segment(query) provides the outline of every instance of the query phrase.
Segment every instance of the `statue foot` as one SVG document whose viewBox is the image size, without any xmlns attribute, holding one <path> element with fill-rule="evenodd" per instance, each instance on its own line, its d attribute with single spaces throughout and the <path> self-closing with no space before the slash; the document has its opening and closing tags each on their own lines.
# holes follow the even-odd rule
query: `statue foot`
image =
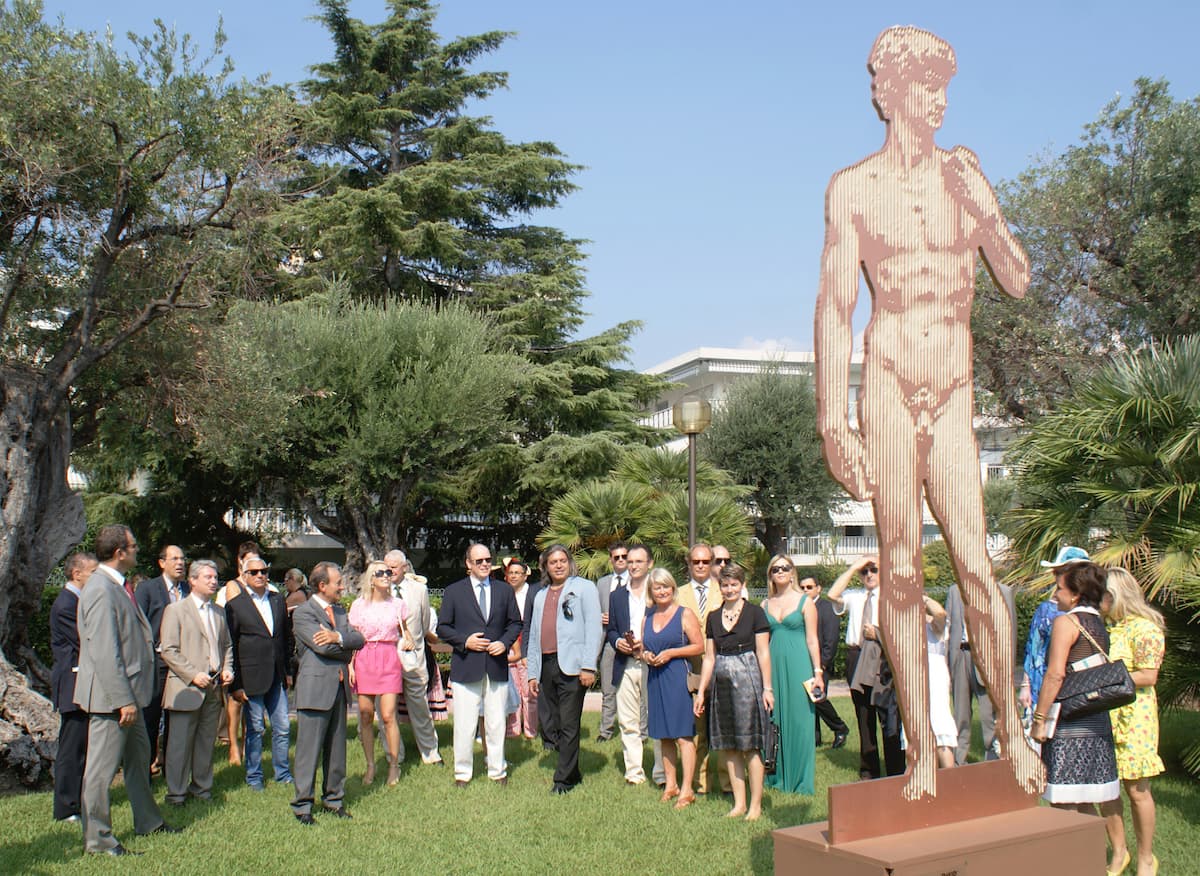
<svg viewBox="0 0 1200 876">
<path fill-rule="evenodd" d="M 926 763 L 919 762 L 911 766 L 902 789 L 902 795 L 907 800 L 913 801 L 925 798 L 931 798 L 936 796 L 936 784 L 937 768 L 936 761 L 930 761 Z"/>
<path fill-rule="evenodd" d="M 1008 756 L 1017 782 L 1026 793 L 1039 794 L 1043 791 L 1045 782 L 1044 766 L 1040 757 L 1021 734 L 1009 746 Z"/>
</svg>

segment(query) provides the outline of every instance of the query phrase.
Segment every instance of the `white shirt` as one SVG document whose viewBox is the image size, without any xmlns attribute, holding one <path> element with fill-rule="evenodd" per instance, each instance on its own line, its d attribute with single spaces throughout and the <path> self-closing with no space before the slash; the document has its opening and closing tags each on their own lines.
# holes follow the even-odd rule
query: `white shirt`
<svg viewBox="0 0 1200 876">
<path fill-rule="evenodd" d="M 270 591 L 266 588 L 260 597 L 251 587 L 245 587 L 244 592 L 251 600 L 261 617 L 270 634 L 274 636 L 274 620 L 273 613 L 271 609 L 269 597 Z"/>
<path fill-rule="evenodd" d="M 853 588 L 845 590 L 841 597 L 841 605 L 834 604 L 835 615 L 847 615 L 847 624 L 845 640 L 847 647 L 860 647 L 864 608 L 867 600 L 868 591 L 863 588 Z M 879 589 L 869 591 L 873 597 L 871 615 L 866 621 L 874 626 L 878 626 Z"/>
<path fill-rule="evenodd" d="M 103 562 L 98 564 L 97 569 L 105 574 L 115 583 L 124 589 L 125 583 L 125 577 L 117 570 L 111 566 Z"/>
<path fill-rule="evenodd" d="M 517 603 L 518 612 L 522 620 L 524 619 L 525 602 L 529 586 L 527 582 L 513 592 Z"/>
<path fill-rule="evenodd" d="M 620 586 L 628 584 L 628 572 L 622 572 L 620 573 L 613 573 L 609 583 L 610 589 L 610 594 L 616 590 Z"/>
<path fill-rule="evenodd" d="M 627 592 L 629 606 L 630 624 L 636 640 L 641 641 L 646 610 L 645 583 L 643 583 L 643 592 L 635 593 L 631 587 Z"/>
</svg>

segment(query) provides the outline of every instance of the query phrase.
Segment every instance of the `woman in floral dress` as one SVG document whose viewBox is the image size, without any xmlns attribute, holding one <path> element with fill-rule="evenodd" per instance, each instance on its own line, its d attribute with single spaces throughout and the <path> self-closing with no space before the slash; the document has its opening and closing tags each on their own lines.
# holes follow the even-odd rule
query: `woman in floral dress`
<svg viewBox="0 0 1200 876">
<path fill-rule="evenodd" d="M 1103 609 L 1110 626 L 1109 659 L 1124 661 L 1138 689 L 1135 702 L 1110 712 L 1119 778 L 1130 801 L 1137 846 L 1136 875 L 1147 876 L 1157 873 L 1158 865 L 1152 846 L 1156 814 L 1148 779 L 1163 772 L 1163 763 L 1158 753 L 1159 724 L 1155 685 L 1164 652 L 1164 623 L 1162 615 L 1146 603 L 1141 587 L 1133 576 L 1122 568 L 1108 570 L 1106 584 L 1108 596 Z M 1122 801 L 1120 797 L 1101 806 L 1113 854 L 1109 874 L 1120 874 L 1132 860 L 1126 844 Z"/>
</svg>

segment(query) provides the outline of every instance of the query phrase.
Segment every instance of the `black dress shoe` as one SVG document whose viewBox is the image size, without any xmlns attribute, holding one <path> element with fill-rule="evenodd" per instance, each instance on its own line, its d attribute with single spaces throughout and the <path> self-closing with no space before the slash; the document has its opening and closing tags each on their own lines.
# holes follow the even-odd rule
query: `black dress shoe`
<svg viewBox="0 0 1200 876">
<path fill-rule="evenodd" d="M 848 736 L 848 732 L 836 733 L 830 749 L 838 749 L 846 745 Z"/>
<path fill-rule="evenodd" d="M 166 834 L 179 834 L 183 832 L 183 828 L 173 826 L 165 822 L 164 822 L 151 831 L 143 835 Z"/>
<path fill-rule="evenodd" d="M 88 852 L 88 854 L 96 855 L 119 856 L 124 856 L 128 855 L 135 856 L 142 854 L 139 852 L 132 851 L 117 843 L 114 847 L 102 850 Z"/>
<path fill-rule="evenodd" d="M 315 825 L 315 820 L 311 814 L 307 813 L 299 813 L 294 816 L 303 825 L 309 825 L 307 826 Z"/>
<path fill-rule="evenodd" d="M 345 807 L 339 807 L 335 808 L 325 808 L 325 813 L 343 819 L 352 819 L 353 817 L 346 809 Z"/>
</svg>

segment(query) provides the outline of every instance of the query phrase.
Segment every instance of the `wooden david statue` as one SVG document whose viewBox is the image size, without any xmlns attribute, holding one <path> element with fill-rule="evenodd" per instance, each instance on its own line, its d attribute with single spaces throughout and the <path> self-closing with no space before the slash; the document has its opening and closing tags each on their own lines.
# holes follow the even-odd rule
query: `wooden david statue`
<svg viewBox="0 0 1200 876">
<path fill-rule="evenodd" d="M 940 525 L 959 578 L 973 658 L 994 705 L 1000 750 L 1018 786 L 1026 795 L 1040 792 L 1044 779 L 1041 761 L 1025 740 L 1013 692 L 1013 622 L 993 573 L 987 551 L 978 450 L 973 431 L 972 337 L 969 330 L 978 257 L 999 289 L 1020 299 L 1031 280 L 1029 259 L 1007 226 L 996 197 L 973 152 L 960 145 L 946 151 L 934 142 L 946 109 L 948 83 L 957 70 L 953 49 L 937 36 L 914 27 L 892 27 L 878 36 L 868 58 L 873 103 L 887 130 L 882 149 L 833 175 L 826 192 L 826 232 L 815 321 L 816 378 L 819 426 L 830 471 L 854 498 L 872 503 L 880 544 L 879 623 L 907 739 L 907 770 L 901 794 L 910 801 L 938 794 L 936 746 L 930 723 L 921 548 L 923 497 Z M 855 424 L 849 405 L 849 369 L 860 277 L 870 292 L 873 306 L 863 341 L 864 355 Z"/>
</svg>

